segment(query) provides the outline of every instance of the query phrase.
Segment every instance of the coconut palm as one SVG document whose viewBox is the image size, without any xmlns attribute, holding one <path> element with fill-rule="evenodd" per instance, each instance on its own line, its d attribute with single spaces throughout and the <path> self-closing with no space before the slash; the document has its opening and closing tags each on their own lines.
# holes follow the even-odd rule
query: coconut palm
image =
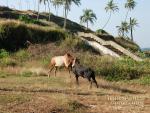
<svg viewBox="0 0 150 113">
<path fill-rule="evenodd" d="M 118 34 L 124 38 L 125 37 L 125 33 L 128 33 L 130 28 L 129 24 L 125 21 L 120 23 L 122 24 L 120 26 L 116 26 L 118 30 Z"/>
<path fill-rule="evenodd" d="M 134 28 L 138 26 L 138 23 L 136 19 L 134 17 L 133 20 L 130 16 L 130 24 L 129 25 L 130 27 L 131 39 L 133 42 L 133 30 L 136 29 Z"/>
<path fill-rule="evenodd" d="M 39 16 L 40 12 L 39 13 L 40 9 L 40 3 L 44 0 L 38 0 L 38 11 L 37 20 L 39 20 Z"/>
<path fill-rule="evenodd" d="M 88 26 L 89 22 L 93 24 L 94 24 L 94 20 L 98 19 L 97 18 L 94 12 L 90 9 L 85 9 L 84 11 L 83 9 L 83 14 L 84 15 L 80 16 L 80 19 L 81 23 L 86 23 L 87 24 L 86 28 L 88 29 Z"/>
<path fill-rule="evenodd" d="M 81 4 L 80 1 L 81 0 L 62 0 L 62 4 L 64 5 L 64 15 L 65 13 L 64 17 L 65 15 L 64 22 L 64 28 L 65 30 L 66 26 L 67 15 L 70 10 L 70 8 L 72 4 L 73 3 L 78 6 Z"/>
<path fill-rule="evenodd" d="M 62 0 L 53 0 L 52 3 L 55 8 L 56 12 L 56 15 L 58 15 L 58 9 L 62 4 Z"/>
<path fill-rule="evenodd" d="M 49 15 L 49 22 L 50 20 L 51 13 L 50 10 L 50 6 L 51 0 L 44 0 L 47 1 L 48 5 Z"/>
<path fill-rule="evenodd" d="M 127 10 L 127 11 L 125 18 L 125 22 L 128 16 L 129 11 L 133 10 L 135 8 L 136 4 L 137 3 L 133 0 L 127 0 L 126 4 L 125 2 L 125 7 Z"/>
<path fill-rule="evenodd" d="M 8 8 L 8 0 L 6 0 L 6 4 Z"/>
<path fill-rule="evenodd" d="M 115 4 L 113 0 L 110 0 L 107 4 L 107 6 L 105 8 L 106 12 L 109 12 L 109 17 L 107 21 L 103 27 L 101 28 L 104 29 L 106 27 L 109 22 L 111 18 L 112 13 L 119 10 L 118 5 L 117 7 L 116 2 Z"/>
</svg>

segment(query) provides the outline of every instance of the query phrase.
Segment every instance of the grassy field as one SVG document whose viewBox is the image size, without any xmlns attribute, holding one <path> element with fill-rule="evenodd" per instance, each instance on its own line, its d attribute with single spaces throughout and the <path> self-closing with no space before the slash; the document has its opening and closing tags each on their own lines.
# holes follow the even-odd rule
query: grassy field
<svg viewBox="0 0 150 113">
<path fill-rule="evenodd" d="M 2 68 L 0 75 L 0 113 L 29 113 L 33 112 L 40 113 L 82 113 L 109 113 L 107 112 L 116 113 L 126 113 L 124 112 L 133 113 L 133 112 L 140 113 L 149 113 L 150 107 L 150 96 L 149 85 L 141 85 L 135 81 L 121 82 L 109 82 L 101 78 L 97 77 L 98 83 L 100 87 L 98 89 L 93 86 L 92 89 L 89 89 L 89 84 L 87 80 L 80 78 L 80 85 L 78 88 L 76 85 L 74 75 L 70 78 L 68 72 L 64 71 L 58 71 L 56 78 L 52 71 L 51 77 L 36 75 L 37 74 L 20 73 L 14 68 L 10 69 L 6 68 Z"/>
</svg>

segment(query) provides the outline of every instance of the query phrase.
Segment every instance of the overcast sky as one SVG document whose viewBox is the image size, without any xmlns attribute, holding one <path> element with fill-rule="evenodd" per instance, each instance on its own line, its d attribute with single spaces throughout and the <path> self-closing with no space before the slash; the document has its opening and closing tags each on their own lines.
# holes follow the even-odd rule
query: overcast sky
<svg viewBox="0 0 150 113">
<path fill-rule="evenodd" d="M 150 47 L 150 39 L 149 35 L 150 31 L 149 25 L 150 27 L 150 0 L 136 0 L 137 4 L 137 5 L 133 11 L 129 13 L 129 16 L 127 17 L 133 17 L 137 19 L 139 24 L 139 27 L 136 28 L 134 32 L 134 38 L 135 42 L 139 44 L 141 48 Z M 95 30 L 103 27 L 107 20 L 109 15 L 108 14 L 104 9 L 106 5 L 106 3 L 110 0 L 81 0 L 81 6 L 79 7 L 72 5 L 71 10 L 69 13 L 68 17 L 69 19 L 78 23 L 80 22 L 79 18 L 82 14 L 84 9 L 89 8 L 87 9 L 92 9 L 95 13 L 98 19 L 97 20 L 94 25 L 90 25 L 91 30 Z M 124 3 L 127 1 L 125 0 L 114 0 L 114 2 L 116 2 L 119 7 L 120 11 L 113 14 L 109 24 L 106 26 L 105 30 L 114 35 L 115 36 L 117 36 L 117 31 L 116 26 L 119 25 L 120 25 L 121 21 L 125 19 L 126 9 L 124 9 Z M 8 1 L 8 6 L 12 8 L 20 9 L 25 10 L 30 8 L 31 9 L 36 9 L 37 11 L 37 2 L 38 0 L 0 0 L 0 5 L 7 5 L 7 1 Z M 61 16 L 63 15 L 63 9 L 61 8 L 60 7 L 58 15 Z M 55 14 L 56 14 L 55 8 L 52 5 L 51 7 L 51 12 Z M 40 8 L 41 8 L 41 11 L 44 11 L 45 9 L 44 5 L 42 4 Z M 23 1 L 22 2 L 21 5 L 19 1 Z"/>
</svg>

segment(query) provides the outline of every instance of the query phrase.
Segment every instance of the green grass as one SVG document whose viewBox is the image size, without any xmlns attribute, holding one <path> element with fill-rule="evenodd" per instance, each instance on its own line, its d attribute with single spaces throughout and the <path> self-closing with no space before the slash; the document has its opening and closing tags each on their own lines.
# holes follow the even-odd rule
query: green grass
<svg viewBox="0 0 150 113">
<path fill-rule="evenodd" d="M 41 26 L 32 24 L 26 24 L 22 22 L 20 22 L 13 20 L 0 20 L 0 48 L 3 48 L 10 51 L 16 51 L 20 49 L 21 48 L 25 48 L 27 46 L 26 43 L 27 40 L 32 42 L 33 43 L 41 43 L 54 42 L 65 38 L 65 31 L 61 29 L 58 29 L 46 27 Z"/>
<path fill-rule="evenodd" d="M 23 103 L 30 100 L 30 96 L 26 94 L 22 94 L 24 93 L 20 94 L 19 93 L 17 94 L 11 94 L 3 95 L 5 94 L 0 94 L 0 105 L 1 105 L 5 106 L 3 105 L 7 106 L 7 104 L 13 104 L 18 103 L 16 104 Z"/>
</svg>

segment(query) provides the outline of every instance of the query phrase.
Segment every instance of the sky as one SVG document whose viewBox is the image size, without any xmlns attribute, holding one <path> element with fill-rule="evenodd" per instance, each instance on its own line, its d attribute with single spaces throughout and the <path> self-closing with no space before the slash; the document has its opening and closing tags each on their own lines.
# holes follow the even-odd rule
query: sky
<svg viewBox="0 0 150 113">
<path fill-rule="evenodd" d="M 134 10 L 130 12 L 129 13 L 127 21 L 128 19 L 129 21 L 129 17 L 135 18 L 138 20 L 139 26 L 135 28 L 134 33 L 134 41 L 142 48 L 150 48 L 150 35 L 149 37 L 150 30 L 149 25 L 150 27 L 150 13 L 148 13 L 150 10 L 150 0 L 134 0 L 138 3 L 137 4 Z M 105 8 L 106 5 L 109 0 L 81 0 L 81 4 L 80 7 L 77 6 L 73 4 L 72 3 L 71 10 L 68 15 L 68 19 L 69 19 L 78 23 L 80 23 L 79 17 L 83 14 L 83 10 L 86 9 L 92 9 L 95 14 L 96 14 L 97 18 L 96 23 L 95 21 L 94 25 L 89 25 L 89 26 L 92 30 L 96 30 L 102 28 L 108 19 L 109 13 L 106 13 Z M 115 36 L 119 35 L 118 34 L 116 27 L 116 26 L 120 25 L 121 21 L 122 21 L 126 18 L 125 17 L 127 11 L 124 7 L 124 2 L 125 4 L 126 0 L 114 0 L 114 1 L 119 7 L 119 11 L 113 14 L 111 19 L 109 23 L 105 28 L 106 31 Z M 37 10 L 37 1 L 39 0 L 0 0 L 0 5 L 2 6 L 6 6 L 8 5 L 9 7 L 21 10 L 26 10 L 28 9 Z M 63 9 L 61 6 L 58 11 L 58 16 L 63 16 Z M 56 14 L 56 10 L 55 10 L 54 6 L 50 5 L 52 14 Z M 45 9 L 44 4 L 41 4 L 40 9 L 41 11 L 45 11 Z"/>
</svg>

